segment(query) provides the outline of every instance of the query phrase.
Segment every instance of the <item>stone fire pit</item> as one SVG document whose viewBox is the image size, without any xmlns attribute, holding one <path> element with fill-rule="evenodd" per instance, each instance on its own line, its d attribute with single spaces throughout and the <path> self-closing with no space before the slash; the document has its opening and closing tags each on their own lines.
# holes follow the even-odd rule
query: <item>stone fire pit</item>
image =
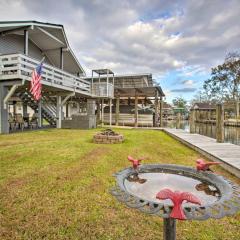
<svg viewBox="0 0 240 240">
<path fill-rule="evenodd" d="M 105 144 L 110 144 L 121 143 L 125 140 L 124 139 L 123 135 L 117 133 L 110 129 L 106 129 L 101 132 L 94 135 L 93 139 L 94 143 Z"/>
</svg>

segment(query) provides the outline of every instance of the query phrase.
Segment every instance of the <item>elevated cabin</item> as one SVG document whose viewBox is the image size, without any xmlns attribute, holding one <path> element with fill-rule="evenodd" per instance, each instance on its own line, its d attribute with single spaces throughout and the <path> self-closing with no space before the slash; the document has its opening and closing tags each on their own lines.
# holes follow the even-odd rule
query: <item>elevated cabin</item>
<svg viewBox="0 0 240 240">
<path fill-rule="evenodd" d="M 42 126 L 43 118 L 51 125 L 61 128 L 61 122 L 63 118 L 63 112 L 67 102 L 70 98 L 74 98 L 78 101 L 92 98 L 91 85 L 88 81 L 84 80 L 85 72 L 71 49 L 62 25 L 32 21 L 20 21 L 12 22 L 0 22 L 0 133 L 8 133 L 10 129 L 18 127 L 23 128 L 25 124 L 37 125 L 38 127 Z M 42 99 L 38 103 L 34 100 L 29 92 L 29 88 L 32 71 L 43 60 L 42 87 Z M 30 120 L 29 114 L 32 115 Z"/>
</svg>

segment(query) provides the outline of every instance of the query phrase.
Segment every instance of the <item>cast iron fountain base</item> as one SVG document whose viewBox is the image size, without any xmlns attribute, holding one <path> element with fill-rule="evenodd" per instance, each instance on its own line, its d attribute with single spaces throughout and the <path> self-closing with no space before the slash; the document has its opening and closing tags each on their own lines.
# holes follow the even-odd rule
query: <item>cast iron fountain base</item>
<svg viewBox="0 0 240 240">
<path fill-rule="evenodd" d="M 175 165 L 153 165 L 141 165 L 137 170 L 131 167 L 123 170 L 115 174 L 117 183 L 115 187 L 111 189 L 111 194 L 117 198 L 120 202 L 124 202 L 128 207 L 135 208 L 145 213 L 153 215 L 158 215 L 164 219 L 164 240 L 176 240 L 176 220 L 170 216 L 174 207 L 176 207 L 171 200 L 160 200 L 155 197 L 159 191 L 166 190 L 170 192 L 169 187 L 173 190 L 188 194 L 197 196 L 201 201 L 201 205 L 183 202 L 181 208 L 184 218 L 179 218 L 177 219 L 194 220 L 205 220 L 209 218 L 221 218 L 227 215 L 234 215 L 240 208 L 240 188 L 225 178 L 211 172 L 197 171 L 196 169 L 188 167 Z"/>
</svg>

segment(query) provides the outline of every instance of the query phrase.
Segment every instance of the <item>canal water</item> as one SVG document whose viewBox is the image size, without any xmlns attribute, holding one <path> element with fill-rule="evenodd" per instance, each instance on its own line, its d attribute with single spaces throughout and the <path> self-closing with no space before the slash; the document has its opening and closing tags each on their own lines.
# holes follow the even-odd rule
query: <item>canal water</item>
<svg viewBox="0 0 240 240">
<path fill-rule="evenodd" d="M 240 127 L 237 127 L 225 126 L 225 142 L 234 143 L 232 144 L 240 145 Z M 196 125 L 196 133 L 207 136 L 212 138 L 216 138 L 216 126 L 212 124 L 205 124 L 201 123 L 197 124 Z M 175 128 L 182 129 L 188 132 L 189 132 L 189 122 L 187 121 L 182 121 L 178 124 L 177 125 L 176 121 L 167 121 L 165 122 L 164 123 L 164 127 Z"/>
</svg>

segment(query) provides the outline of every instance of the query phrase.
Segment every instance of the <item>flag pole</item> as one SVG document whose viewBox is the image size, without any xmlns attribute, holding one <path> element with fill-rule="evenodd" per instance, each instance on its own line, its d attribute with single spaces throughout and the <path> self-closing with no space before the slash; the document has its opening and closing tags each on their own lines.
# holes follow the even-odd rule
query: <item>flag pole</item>
<svg viewBox="0 0 240 240">
<path fill-rule="evenodd" d="M 41 128 L 42 126 L 42 113 L 41 109 L 42 105 L 41 98 L 37 101 L 38 107 L 38 127 Z M 44 60 L 45 60 L 45 56 L 44 55 L 40 62 L 40 65 L 43 64 Z"/>
<path fill-rule="evenodd" d="M 40 64 L 42 64 L 44 62 L 45 58 L 45 56 L 43 56 L 42 61 L 41 59 Z"/>
</svg>

